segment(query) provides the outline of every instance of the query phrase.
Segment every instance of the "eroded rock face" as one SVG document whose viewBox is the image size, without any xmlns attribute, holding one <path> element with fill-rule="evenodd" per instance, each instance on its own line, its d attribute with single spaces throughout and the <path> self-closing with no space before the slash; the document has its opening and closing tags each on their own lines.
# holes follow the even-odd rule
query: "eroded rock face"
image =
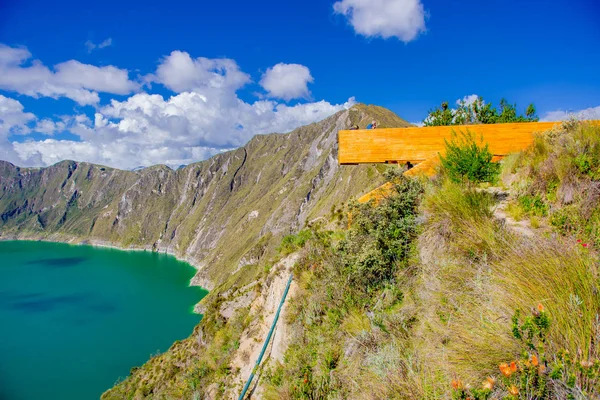
<svg viewBox="0 0 600 400">
<path fill-rule="evenodd" d="M 348 198 L 368 191 L 380 182 L 379 174 L 370 166 L 340 167 L 337 163 L 337 131 L 358 123 L 376 118 L 382 126 L 405 126 L 409 125 L 389 111 L 377 107 L 359 105 L 340 112 L 320 122 L 299 128 L 288 134 L 258 135 L 243 147 L 176 170 L 160 165 L 136 171 L 125 171 L 82 162 L 64 161 L 46 168 L 20 168 L 0 160 L 0 236 L 98 243 L 168 252 L 190 262 L 200 269 L 194 282 L 210 289 L 238 269 L 259 261 L 253 252 L 259 242 L 264 248 L 260 256 L 268 256 L 284 235 L 297 231 L 308 221 L 328 214 L 333 206 L 344 203 Z"/>
</svg>

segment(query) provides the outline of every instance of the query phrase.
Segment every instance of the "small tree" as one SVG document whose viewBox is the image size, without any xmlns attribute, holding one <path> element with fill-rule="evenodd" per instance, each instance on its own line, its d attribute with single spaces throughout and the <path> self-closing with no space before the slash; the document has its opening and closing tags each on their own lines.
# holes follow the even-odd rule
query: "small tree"
<svg viewBox="0 0 600 400">
<path fill-rule="evenodd" d="M 493 107 L 491 103 L 485 103 L 481 97 L 477 97 L 472 103 L 467 103 L 463 100 L 459 101 L 457 109 L 452 109 L 448 108 L 448 102 L 443 102 L 441 108 L 437 108 L 430 111 L 427 118 L 423 121 L 426 126 L 441 126 L 458 125 L 481 124 L 507 123 L 512 122 L 537 122 L 539 119 L 536 115 L 535 105 L 531 104 L 526 109 L 525 115 L 518 115 L 516 104 L 511 104 L 506 100 L 502 98 L 498 109 Z"/>
<path fill-rule="evenodd" d="M 446 152 L 445 156 L 440 155 L 441 162 L 442 166 L 450 179 L 456 183 L 467 182 L 477 183 L 484 182 L 492 182 L 496 180 L 499 170 L 499 164 L 492 162 L 492 155 L 481 137 L 478 144 L 474 135 L 468 129 L 466 133 L 460 131 L 460 136 L 453 132 L 450 142 L 445 139 Z"/>
</svg>

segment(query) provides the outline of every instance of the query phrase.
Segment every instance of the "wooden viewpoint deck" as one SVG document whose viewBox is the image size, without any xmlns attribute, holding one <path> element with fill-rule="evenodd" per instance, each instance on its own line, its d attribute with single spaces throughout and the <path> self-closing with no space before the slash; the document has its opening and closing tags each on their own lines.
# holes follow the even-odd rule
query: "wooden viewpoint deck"
<svg viewBox="0 0 600 400">
<path fill-rule="evenodd" d="M 411 162 L 415 164 L 437 156 L 445 150 L 445 140 L 450 140 L 453 131 L 463 131 L 467 129 L 475 134 L 478 139 L 481 135 L 484 141 L 488 143 L 490 151 L 494 156 L 502 156 L 525 149 L 533 142 L 535 132 L 541 132 L 551 128 L 558 122 L 539 122 L 535 123 L 516 123 L 458 126 L 390 128 L 367 130 L 342 130 L 338 132 L 338 141 L 339 145 L 338 160 L 341 165 L 367 163 Z"/>
<path fill-rule="evenodd" d="M 550 129 L 561 122 L 533 122 L 531 123 L 513 123 L 459 126 L 421 127 L 397 128 L 386 128 L 370 130 L 342 130 L 338 132 L 338 160 L 340 165 L 349 165 L 365 163 L 395 163 L 404 164 L 408 162 L 416 166 L 405 173 L 407 175 L 415 175 L 419 174 L 434 175 L 440 152 L 443 156 L 445 149 L 445 140 L 450 140 L 453 132 L 468 130 L 475 134 L 477 141 L 481 136 L 484 142 L 488 143 L 490 152 L 494 155 L 496 160 L 511 153 L 518 152 L 525 149 L 531 145 L 537 132 L 542 132 Z M 360 202 L 385 195 L 386 187 L 380 187 L 359 199 Z"/>
</svg>

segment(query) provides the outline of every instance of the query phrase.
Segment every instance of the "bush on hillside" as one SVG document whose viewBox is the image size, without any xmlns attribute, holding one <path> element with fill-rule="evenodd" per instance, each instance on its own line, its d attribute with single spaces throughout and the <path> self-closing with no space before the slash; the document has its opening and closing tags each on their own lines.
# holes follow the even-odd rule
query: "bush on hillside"
<svg viewBox="0 0 600 400">
<path fill-rule="evenodd" d="M 307 229 L 304 229 L 296 234 L 292 234 L 284 236 L 278 250 L 283 256 L 288 255 L 298 250 L 304 246 L 307 241 L 311 238 L 312 234 L 311 230 Z"/>
<path fill-rule="evenodd" d="M 399 266 L 406 261 L 412 241 L 417 235 L 417 228 L 416 219 L 423 187 L 417 179 L 400 178 L 394 186 L 394 193 L 376 207 L 371 204 L 355 204 L 352 208 L 352 224 L 345 240 L 341 241 L 338 249 L 342 257 L 344 270 L 351 284 L 367 289 L 377 286 L 383 282 L 391 279 Z"/>
<path fill-rule="evenodd" d="M 376 203 L 350 205 L 352 218 L 349 228 L 341 238 L 335 236 L 340 234 L 313 228 L 311 237 L 304 243 L 294 273 L 300 294 L 291 304 L 287 318 L 296 338 L 286 350 L 285 365 L 277 363 L 264 369 L 265 380 L 269 383 L 264 398 L 269 399 L 295 399 L 356 398 L 356 388 L 353 382 L 358 373 L 368 373 L 365 368 L 356 369 L 356 365 L 352 363 L 349 351 L 357 352 L 369 349 L 374 353 L 369 363 L 376 365 L 387 362 L 387 354 L 376 355 L 379 345 L 405 334 L 414 320 L 392 311 L 403 302 L 403 293 L 397 282 L 405 272 L 418 232 L 417 214 L 423 187 L 422 182 L 392 175 L 394 186 L 389 195 Z M 354 341 L 359 341 L 362 345 L 355 348 Z M 389 350 L 397 351 L 390 345 Z"/>
<path fill-rule="evenodd" d="M 477 142 L 474 134 L 467 130 L 466 133 L 460 131 L 460 136 L 454 132 L 450 141 L 445 140 L 446 152 L 445 156 L 440 156 L 441 163 L 444 171 L 451 180 L 456 183 L 465 182 L 477 183 L 486 182 L 494 182 L 497 178 L 499 171 L 499 164 L 492 162 L 492 155 L 489 150 L 487 144 L 484 144 L 482 138 Z"/>
</svg>

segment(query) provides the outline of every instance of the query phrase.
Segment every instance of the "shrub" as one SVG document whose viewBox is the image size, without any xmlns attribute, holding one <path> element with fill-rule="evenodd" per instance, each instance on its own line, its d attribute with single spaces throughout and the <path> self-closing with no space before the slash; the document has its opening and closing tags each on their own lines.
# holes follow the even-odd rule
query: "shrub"
<svg viewBox="0 0 600 400">
<path fill-rule="evenodd" d="M 282 255 L 287 255 L 303 247 L 307 241 L 311 238 L 313 232 L 309 229 L 304 229 L 296 234 L 292 234 L 284 236 L 282 240 L 281 244 L 278 249 Z"/>
<path fill-rule="evenodd" d="M 423 188 L 422 184 L 418 180 L 405 178 L 401 178 L 394 186 L 394 194 L 385 199 L 375 208 L 370 204 L 359 205 L 355 204 L 352 211 L 352 225 L 345 240 L 340 242 L 338 249 L 342 257 L 343 268 L 351 284 L 367 289 L 375 287 L 384 282 L 391 279 L 399 266 L 406 261 L 412 241 L 417 236 L 417 227 L 416 218 Z"/>
<path fill-rule="evenodd" d="M 454 132 L 450 142 L 445 141 L 446 148 L 446 152 L 445 156 L 440 156 L 441 161 L 444 171 L 453 182 L 469 182 L 476 183 L 496 181 L 499 171 L 499 164 L 492 162 L 492 154 L 489 152 L 488 145 L 483 143 L 483 139 L 477 142 L 473 133 L 467 130 L 466 133 L 460 131 L 460 136 Z"/>
<path fill-rule="evenodd" d="M 531 215 L 538 216 L 542 217 L 547 215 L 548 210 L 548 206 L 543 200 L 541 196 L 537 195 L 534 196 L 527 195 L 519 197 L 519 204 L 522 208 L 525 213 Z"/>
<path fill-rule="evenodd" d="M 600 146 L 600 126 L 587 122 L 568 121 L 543 134 L 536 137 L 531 148 L 520 154 L 518 159 L 510 166 L 505 166 L 504 175 L 506 182 L 512 182 L 511 192 L 519 199 L 515 206 L 522 209 L 523 214 L 540 217 L 548 217 L 548 221 L 560 234 L 574 237 L 600 246 Z"/>
<path fill-rule="evenodd" d="M 482 97 L 477 97 L 474 102 L 467 104 L 464 100 L 459 102 L 457 109 L 452 109 L 448 108 L 448 102 L 443 102 L 440 107 L 429 111 L 427 118 L 423 121 L 426 126 L 441 126 L 456 125 L 479 124 L 488 124 L 518 122 L 535 122 L 540 119 L 536 116 L 536 107 L 531 103 L 527 108 L 524 115 L 519 115 L 517 112 L 516 104 L 511 104 L 506 100 L 502 98 L 498 109 L 493 107 L 491 103 L 485 103 Z"/>
</svg>

